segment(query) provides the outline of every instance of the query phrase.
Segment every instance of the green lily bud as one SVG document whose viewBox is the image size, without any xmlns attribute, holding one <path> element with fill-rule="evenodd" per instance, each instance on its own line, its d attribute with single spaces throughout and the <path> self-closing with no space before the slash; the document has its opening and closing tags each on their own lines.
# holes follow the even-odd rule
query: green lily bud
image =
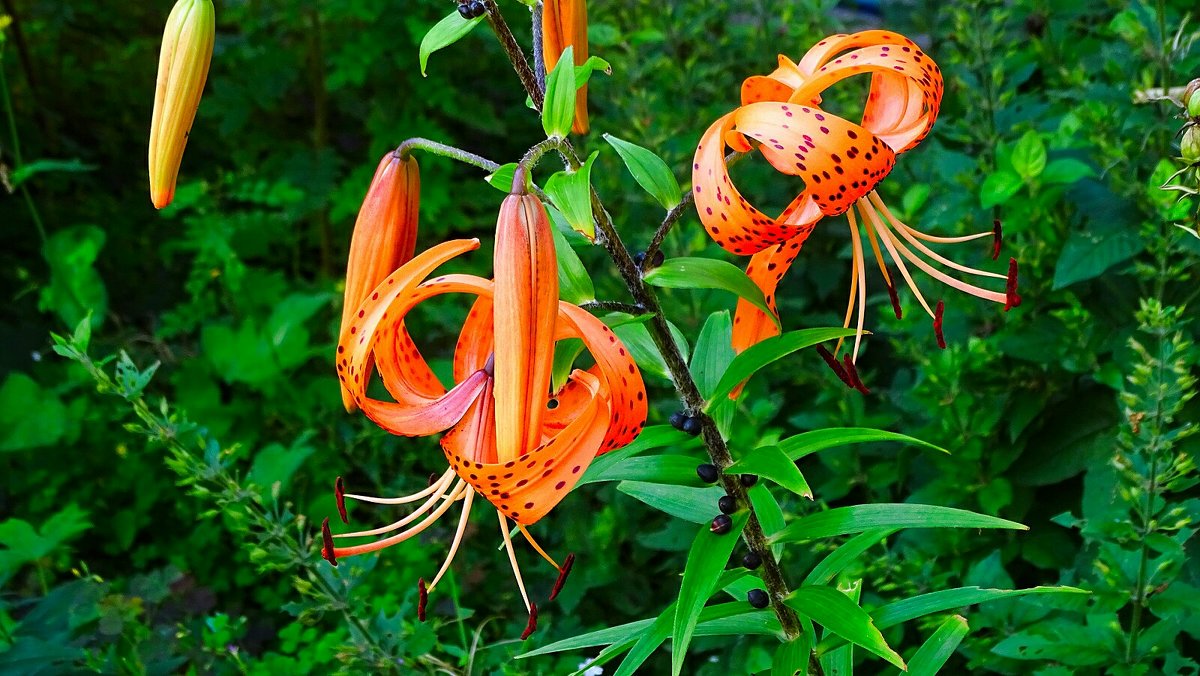
<svg viewBox="0 0 1200 676">
<path fill-rule="evenodd" d="M 1194 125 L 1189 125 L 1185 131 L 1180 142 L 1181 155 L 1185 162 L 1190 165 L 1194 165 L 1200 163 L 1200 126 Z"/>
<path fill-rule="evenodd" d="M 165 29 L 160 55 L 149 145 L 149 168 L 151 197 L 155 208 L 162 208 L 172 201 L 181 160 L 209 71 L 215 36 L 215 10 L 211 0 L 178 0 L 170 14 Z"/>
<path fill-rule="evenodd" d="M 1187 85 L 1181 99 L 1189 117 L 1200 117 L 1200 77 L 1193 80 Z"/>
</svg>

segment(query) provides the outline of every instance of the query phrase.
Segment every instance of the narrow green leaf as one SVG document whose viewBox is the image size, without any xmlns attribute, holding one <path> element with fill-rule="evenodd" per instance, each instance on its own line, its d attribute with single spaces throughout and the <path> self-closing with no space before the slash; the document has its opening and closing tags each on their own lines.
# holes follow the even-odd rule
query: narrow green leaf
<svg viewBox="0 0 1200 676">
<path fill-rule="evenodd" d="M 600 472 L 586 473 L 576 486 L 599 482 L 628 480 L 664 484 L 700 487 L 705 485 L 696 474 L 697 461 L 695 457 L 680 455 L 656 455 L 652 456 L 629 458 Z"/>
<path fill-rule="evenodd" d="M 883 658 L 903 670 L 906 666 L 900 655 L 890 648 L 866 611 L 839 590 L 823 586 L 806 586 L 796 590 L 784 601 L 787 605 L 821 625 L 827 630 Z"/>
<path fill-rule="evenodd" d="M 574 368 L 574 363 L 582 354 L 586 348 L 582 340 L 572 338 L 560 341 L 556 344 L 552 368 L 552 387 L 556 392 L 565 385 L 571 372 Z M 561 258 L 560 260 L 560 286 L 562 277 Z"/>
<path fill-rule="evenodd" d="M 1033 594 L 1090 594 L 1086 590 L 1070 587 L 1041 586 L 1027 589 L 1003 589 L 968 587 L 943 590 L 901 600 L 883 606 L 871 612 L 877 626 L 882 629 L 930 614 L 951 610 L 989 601 Z"/>
<path fill-rule="evenodd" d="M 627 322 L 617 325 L 608 322 L 606 317 L 606 322 L 630 352 L 638 366 L 645 372 L 666 380 L 670 380 L 669 369 L 664 359 L 643 323 Z M 674 324 L 669 324 L 672 335 L 680 352 L 686 360 L 689 349 L 686 339 Z"/>
<path fill-rule="evenodd" d="M 794 461 L 825 449 L 860 443 L 891 441 L 915 445 L 949 454 L 947 450 L 919 439 L 898 433 L 868 428 L 829 428 L 802 433 L 779 441 L 777 445 Z"/>
<path fill-rule="evenodd" d="M 752 474 L 767 479 L 792 492 L 811 500 L 813 496 L 811 490 L 804 477 L 793 461 L 777 446 L 764 446 L 755 449 L 726 469 L 727 473 Z"/>
<path fill-rule="evenodd" d="M 732 362 L 713 393 L 708 399 L 706 410 L 711 409 L 715 402 L 728 396 L 736 386 L 764 367 L 784 357 L 802 349 L 830 340 L 846 336 L 854 335 L 854 331 L 840 328 L 818 328 L 793 331 L 761 341 L 742 352 Z"/>
<path fill-rule="evenodd" d="M 591 196 L 590 177 L 592 166 L 599 153 L 594 151 L 581 168 L 575 172 L 561 171 L 554 174 L 546 181 L 545 191 L 554 204 L 561 212 L 572 229 L 582 234 L 590 240 L 594 240 L 595 234 Z"/>
<path fill-rule="evenodd" d="M 678 598 L 672 633 L 672 672 L 674 676 L 679 675 L 702 608 L 715 591 L 717 582 L 739 540 L 741 532 L 748 520 L 750 511 L 744 510 L 732 515 L 733 525 L 729 532 L 722 534 L 712 533 L 708 525 L 702 525 L 688 555 Z"/>
<path fill-rule="evenodd" d="M 707 319 L 697 339 L 690 365 L 690 370 L 702 395 L 707 397 L 715 390 L 725 372 L 736 355 L 731 345 L 732 323 L 729 311 L 724 310 L 711 314 Z"/>
<path fill-rule="evenodd" d="M 606 474 L 639 453 L 656 448 L 669 447 L 679 450 L 700 446 L 704 442 L 698 437 L 693 437 L 666 425 L 658 425 L 645 428 L 632 443 L 622 448 L 597 457 L 588 467 L 578 485 L 607 480 L 596 477 Z"/>
<path fill-rule="evenodd" d="M 1008 520 L 959 509 L 933 505 L 897 503 L 861 505 L 837 508 L 805 516 L 795 521 L 781 532 L 769 538 L 774 543 L 788 543 L 863 532 L 875 528 L 997 528 L 1027 530 L 1026 526 Z"/>
<path fill-rule="evenodd" d="M 909 660 L 908 673 L 914 676 L 933 676 L 942 668 L 955 651 L 969 630 L 968 623 L 964 617 L 956 615 L 946 619 Z"/>
<path fill-rule="evenodd" d="M 571 246 L 565 236 L 556 228 L 552 228 L 558 264 L 558 278 L 561 298 L 566 301 L 578 305 L 595 299 L 595 291 L 593 282 L 578 255 Z"/>
<path fill-rule="evenodd" d="M 13 191 L 26 181 L 41 173 L 60 172 L 67 172 L 71 173 L 88 172 L 95 170 L 98 166 L 84 163 L 78 157 L 66 160 L 50 159 L 39 159 L 21 165 L 11 172 L 9 176 L 9 182 Z"/>
<path fill-rule="evenodd" d="M 548 137 L 566 138 L 570 131 L 575 117 L 575 98 L 576 86 L 573 47 L 567 47 L 561 55 L 555 67 L 546 77 L 546 91 L 542 114 L 543 129 Z"/>
<path fill-rule="evenodd" d="M 648 618 L 575 636 L 517 655 L 515 659 L 522 659 L 554 653 L 606 645 L 613 645 L 636 639 L 655 623 L 655 618 Z"/>
<path fill-rule="evenodd" d="M 1071 232 L 1061 250 L 1055 267 L 1053 289 L 1057 290 L 1098 277 L 1111 268 L 1135 256 L 1145 248 L 1144 242 L 1137 232 L 1126 227 L 1121 223 L 1113 223 L 1102 226 Z"/>
<path fill-rule="evenodd" d="M 785 518 L 782 509 L 774 495 L 763 483 L 758 483 L 747 491 L 750 500 L 764 533 L 768 538 L 775 533 L 782 531 L 786 524 Z M 782 550 L 783 545 L 773 545 L 771 549 L 775 556 L 779 556 Z"/>
<path fill-rule="evenodd" d="M 699 289 L 713 289 L 729 291 L 746 300 L 773 318 L 778 326 L 778 320 L 768 306 L 761 290 L 741 269 L 725 261 L 713 259 L 693 257 L 671 258 L 644 274 L 644 280 L 651 285 L 664 288 Z"/>
<path fill-rule="evenodd" d="M 893 533 L 898 529 L 883 528 L 866 531 L 852 538 L 826 557 L 812 569 L 803 582 L 804 586 L 825 584 L 829 582 L 868 549 Z"/>
<path fill-rule="evenodd" d="M 826 676 L 853 676 L 854 644 L 848 642 L 839 647 L 820 655 L 819 662 Z M 855 604 L 861 604 L 862 579 L 852 581 L 848 587 L 838 587 Z M 837 636 L 826 629 L 823 633 L 826 637 Z"/>
<path fill-rule="evenodd" d="M 715 510 L 716 502 L 725 494 L 723 489 L 719 487 L 695 488 L 643 482 L 623 481 L 617 485 L 617 490 L 646 504 L 678 518 L 700 524 L 708 524 L 716 514 Z"/>
<path fill-rule="evenodd" d="M 630 173 L 644 190 L 657 200 L 667 211 L 679 204 L 682 198 L 680 188 L 675 176 L 666 163 L 652 151 L 638 145 L 625 141 L 610 134 L 604 134 L 604 139 L 618 152 Z"/>
<path fill-rule="evenodd" d="M 776 651 L 772 663 L 771 676 L 807 676 L 811 649 L 811 645 L 803 634 L 799 638 L 783 643 Z"/>
<path fill-rule="evenodd" d="M 465 19 L 455 10 L 441 20 L 426 33 L 419 47 L 419 55 L 420 69 L 422 76 L 426 76 L 427 63 L 430 55 L 434 52 L 453 44 L 470 33 L 473 29 L 483 18 Z"/>
</svg>

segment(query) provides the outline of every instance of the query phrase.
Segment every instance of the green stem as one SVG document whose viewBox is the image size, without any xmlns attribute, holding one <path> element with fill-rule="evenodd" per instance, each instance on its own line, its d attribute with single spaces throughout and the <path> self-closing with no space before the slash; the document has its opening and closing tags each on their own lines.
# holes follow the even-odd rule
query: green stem
<svg viewBox="0 0 1200 676">
<path fill-rule="evenodd" d="M 411 154 L 413 150 L 420 150 L 468 164 L 493 173 L 500 168 L 499 164 L 475 154 L 460 149 L 456 147 L 440 143 L 425 138 L 415 137 L 403 141 L 394 151 L 403 159 L 407 159 Z"/>
<path fill-rule="evenodd" d="M 16 124 L 15 112 L 12 103 L 4 65 L 3 52 L 0 48 L 0 98 L 3 102 L 12 144 L 14 158 L 16 167 L 24 166 L 20 145 L 20 140 Z M 47 235 L 45 227 L 35 203 L 26 185 L 22 183 L 19 188 L 26 205 L 42 243 L 46 243 Z"/>
</svg>

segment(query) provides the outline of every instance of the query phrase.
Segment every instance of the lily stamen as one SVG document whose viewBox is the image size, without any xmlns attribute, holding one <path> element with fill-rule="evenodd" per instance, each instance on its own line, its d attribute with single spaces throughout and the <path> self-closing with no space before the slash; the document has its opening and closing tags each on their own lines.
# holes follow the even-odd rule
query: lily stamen
<svg viewBox="0 0 1200 676">
<path fill-rule="evenodd" d="M 440 476 L 436 478 L 427 488 L 415 493 L 406 496 L 391 498 L 386 498 L 344 493 L 343 497 L 365 502 L 389 505 L 402 504 L 406 504 L 417 501 L 438 490 L 438 486 L 450 481 L 454 474 L 453 469 L 449 469 Z"/>
<path fill-rule="evenodd" d="M 497 512 L 499 520 L 500 529 L 504 543 L 513 571 L 518 586 L 526 607 L 532 617 L 535 611 L 529 599 L 520 569 L 508 530 L 506 517 L 501 513 Z"/>
<path fill-rule="evenodd" d="M 447 511 L 455 500 L 445 500 L 430 514 L 418 524 L 398 534 L 367 544 L 335 548 L 332 553 L 334 557 L 343 556 L 349 556 L 381 550 L 387 547 L 404 541 L 422 532 L 435 522 Z M 456 484 L 452 493 L 452 498 L 457 498 L 460 493 L 466 489 L 466 482 L 460 479 Z"/>
<path fill-rule="evenodd" d="M 408 515 L 393 523 L 372 529 L 335 535 L 334 538 L 348 538 L 380 535 L 394 531 L 407 525 L 429 511 L 440 500 L 448 500 L 447 496 L 450 480 L 446 479 L 433 487 L 440 488 L 419 507 Z"/>
<path fill-rule="evenodd" d="M 462 513 L 448 553 L 442 565 L 428 587 L 430 591 L 434 589 L 449 568 L 463 539 L 471 510 L 473 497 L 475 493 L 474 488 L 468 487 L 464 493 Z"/>
</svg>

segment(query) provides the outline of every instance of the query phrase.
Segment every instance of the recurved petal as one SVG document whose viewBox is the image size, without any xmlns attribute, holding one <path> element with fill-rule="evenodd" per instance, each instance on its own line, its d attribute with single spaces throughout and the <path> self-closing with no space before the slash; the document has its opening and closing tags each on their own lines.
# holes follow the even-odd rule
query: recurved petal
<svg viewBox="0 0 1200 676">
<path fill-rule="evenodd" d="M 486 296 L 482 292 L 469 312 L 461 329 L 454 356 L 454 379 L 459 380 L 471 373 L 484 367 L 488 359 L 494 352 L 493 322 L 492 283 L 486 280 L 480 280 L 486 282 Z"/>
<path fill-rule="evenodd" d="M 775 295 L 778 284 L 798 255 L 808 234 L 804 234 L 754 255 L 747 266 L 747 274 L 763 292 L 771 309 L 776 311 L 776 300 Z M 780 332 L 772 318 L 751 304 L 739 299 L 734 320 L 732 343 L 735 352 L 739 353 L 766 338 L 778 335 Z"/>
<path fill-rule="evenodd" d="M 508 461 L 537 447 L 540 441 L 543 413 L 551 382 L 556 321 L 559 306 L 557 262 L 548 215 L 537 197 L 526 194 L 512 194 L 504 201 L 498 218 L 494 262 L 493 332 L 495 337 L 495 381 L 497 452 L 500 460 Z"/>
<path fill-rule="evenodd" d="M 576 484 L 597 453 L 609 427 L 609 409 L 599 378 L 578 369 L 570 376 L 583 384 L 591 394 L 587 408 L 558 435 L 530 452 L 508 460 L 501 458 L 495 463 L 474 462 L 443 443 L 443 449 L 452 468 L 504 515 L 524 525 L 535 523 L 558 504 Z"/>
</svg>

